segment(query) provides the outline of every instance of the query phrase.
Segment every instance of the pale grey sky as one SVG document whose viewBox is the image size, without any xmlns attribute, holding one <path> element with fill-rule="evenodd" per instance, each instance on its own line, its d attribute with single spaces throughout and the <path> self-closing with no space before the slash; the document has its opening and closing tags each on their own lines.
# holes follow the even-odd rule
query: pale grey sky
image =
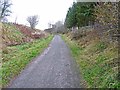
<svg viewBox="0 0 120 90">
<path fill-rule="evenodd" d="M 49 22 L 54 23 L 59 20 L 64 21 L 67 11 L 70 6 L 72 6 L 74 0 L 12 0 L 12 4 L 13 4 L 11 8 L 12 12 L 13 12 L 9 18 L 7 19 L 11 22 L 14 22 L 17 16 L 17 23 L 28 25 L 29 25 L 27 21 L 26 20 L 27 17 L 33 15 L 39 15 L 40 18 L 39 23 L 36 28 L 42 29 L 42 30 L 46 28 L 48 28 L 48 24 Z"/>
</svg>

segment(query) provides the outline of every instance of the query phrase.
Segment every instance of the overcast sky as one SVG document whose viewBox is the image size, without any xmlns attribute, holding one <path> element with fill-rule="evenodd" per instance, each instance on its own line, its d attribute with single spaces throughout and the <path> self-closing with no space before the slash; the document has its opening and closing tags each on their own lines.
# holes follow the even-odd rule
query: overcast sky
<svg viewBox="0 0 120 90">
<path fill-rule="evenodd" d="M 11 22 L 15 22 L 16 16 L 17 18 L 17 23 L 28 25 L 29 25 L 27 21 L 26 20 L 27 17 L 33 15 L 39 15 L 40 19 L 39 18 L 39 23 L 36 28 L 42 29 L 42 30 L 46 28 L 48 28 L 48 23 L 51 22 L 49 23 L 54 23 L 59 20 L 64 21 L 64 20 L 66 16 L 67 11 L 70 6 L 72 6 L 73 2 L 73 0 L 12 0 L 12 4 L 13 4 L 11 8 L 12 12 L 13 12 L 9 18 L 7 19 Z"/>
</svg>

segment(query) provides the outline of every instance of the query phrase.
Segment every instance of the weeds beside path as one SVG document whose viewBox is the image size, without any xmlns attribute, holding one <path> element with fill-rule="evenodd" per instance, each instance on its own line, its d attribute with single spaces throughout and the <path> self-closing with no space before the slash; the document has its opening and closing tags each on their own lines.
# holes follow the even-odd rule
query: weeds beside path
<svg viewBox="0 0 120 90">
<path fill-rule="evenodd" d="M 79 67 L 83 77 L 84 77 L 85 82 L 86 81 L 88 89 L 89 88 L 119 88 L 120 86 L 120 84 L 118 80 L 117 79 L 117 75 L 118 71 L 116 70 L 118 70 L 117 63 L 117 59 L 116 59 L 118 56 L 117 52 L 117 48 L 116 48 L 111 44 L 108 45 L 110 46 L 106 46 L 105 43 L 98 41 L 97 42 L 93 41 L 93 42 L 89 44 L 85 47 L 80 46 L 77 41 L 69 39 L 71 38 L 67 36 L 69 35 L 62 35 L 63 38 L 67 43 L 71 50 L 73 56 L 76 60 L 77 64 Z M 82 41 L 81 42 L 82 44 Z"/>
<path fill-rule="evenodd" d="M 30 61 L 43 51 L 48 45 L 51 41 L 53 37 L 52 35 L 50 36 L 46 37 L 48 38 L 40 39 L 36 40 L 32 42 L 20 45 L 9 47 L 8 46 L 9 52 L 8 54 L 2 54 L 2 68 L 0 70 L 0 77 L 2 78 L 0 82 L 0 86 L 1 84 L 3 88 L 4 87 L 10 82 L 10 80 L 20 73 Z"/>
<path fill-rule="evenodd" d="M 35 58 L 33 62 L 29 64 L 29 66 L 23 70 L 24 71 L 20 73 L 18 77 L 13 80 L 9 86 L 9 88 L 79 88 L 81 87 L 79 79 L 80 79 L 78 71 L 72 57 L 71 56 L 70 51 L 66 44 L 65 43 L 61 38 L 59 35 L 55 35 L 50 44 L 48 48 L 40 55 L 36 58 Z"/>
</svg>

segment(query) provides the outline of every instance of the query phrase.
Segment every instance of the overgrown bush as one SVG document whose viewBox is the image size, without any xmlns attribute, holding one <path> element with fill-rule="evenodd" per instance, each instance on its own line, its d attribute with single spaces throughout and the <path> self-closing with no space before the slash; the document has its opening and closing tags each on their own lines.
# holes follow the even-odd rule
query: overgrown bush
<svg viewBox="0 0 120 90">
<path fill-rule="evenodd" d="M 106 2 L 102 2 L 98 4 L 95 8 L 95 13 L 94 13 L 96 17 L 95 22 L 96 20 L 94 27 L 94 29 L 98 31 L 98 35 L 100 36 L 101 39 L 105 34 L 108 41 L 109 41 L 113 39 L 113 37 L 112 39 L 113 35 L 118 33 L 118 3 L 113 2 L 109 2 L 105 3 Z"/>
<path fill-rule="evenodd" d="M 73 32 L 72 35 L 72 39 L 78 40 L 78 39 L 83 37 L 87 35 L 86 34 L 84 31 L 77 30 Z"/>
</svg>

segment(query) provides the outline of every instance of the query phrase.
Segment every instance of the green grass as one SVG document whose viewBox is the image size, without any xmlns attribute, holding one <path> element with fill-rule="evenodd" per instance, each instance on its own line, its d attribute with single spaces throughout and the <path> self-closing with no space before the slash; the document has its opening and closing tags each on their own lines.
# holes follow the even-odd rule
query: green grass
<svg viewBox="0 0 120 90">
<path fill-rule="evenodd" d="M 114 59 L 118 57 L 117 49 L 112 46 L 114 45 L 110 45 L 108 46 L 104 43 L 100 41 L 96 43 L 97 42 L 93 42 L 89 44 L 89 45 L 84 48 L 81 48 L 81 46 L 77 44 L 79 42 L 72 40 L 69 39 L 71 38 L 66 36 L 68 35 L 62 35 L 62 37 L 68 45 L 70 47 L 72 54 L 75 59 L 77 64 L 78 64 L 80 72 L 81 72 L 84 79 L 87 83 L 85 84 L 87 84 L 87 88 L 117 88 L 119 87 L 120 89 L 120 83 L 117 79 L 118 71 L 117 67 L 118 68 L 117 64 Z M 114 64 L 115 66 L 112 65 Z"/>
<path fill-rule="evenodd" d="M 97 50 L 98 52 L 98 50 L 101 51 L 102 51 L 107 48 L 107 44 L 104 43 L 104 42 L 100 42 L 95 45 L 95 46 Z"/>
<path fill-rule="evenodd" d="M 53 36 L 48 36 L 47 38 L 36 40 L 32 42 L 21 45 L 14 46 L 10 47 L 8 47 L 9 51 L 9 53 L 7 54 L 3 54 L 3 58 L 2 56 L 3 60 L 2 67 L 0 70 L 0 77 L 2 77 L 1 82 L 0 80 L 0 85 L 1 83 L 2 87 L 4 87 L 9 83 L 12 78 L 13 78 L 21 72 L 21 70 L 23 70 L 28 63 L 39 54 L 47 47 L 51 40 L 52 40 Z"/>
</svg>

